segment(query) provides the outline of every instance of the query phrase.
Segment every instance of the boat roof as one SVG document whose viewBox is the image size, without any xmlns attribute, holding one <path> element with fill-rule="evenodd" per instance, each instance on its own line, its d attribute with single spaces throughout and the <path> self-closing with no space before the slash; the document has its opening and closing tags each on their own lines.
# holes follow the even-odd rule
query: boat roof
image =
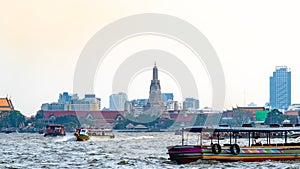
<svg viewBox="0 0 300 169">
<path fill-rule="evenodd" d="M 47 124 L 46 128 L 47 127 L 65 127 L 61 124 Z"/>
<path fill-rule="evenodd" d="M 293 131 L 300 131 L 300 127 L 217 127 L 199 126 L 196 126 L 192 127 L 184 128 L 184 131 L 193 132 L 276 132 Z"/>
</svg>

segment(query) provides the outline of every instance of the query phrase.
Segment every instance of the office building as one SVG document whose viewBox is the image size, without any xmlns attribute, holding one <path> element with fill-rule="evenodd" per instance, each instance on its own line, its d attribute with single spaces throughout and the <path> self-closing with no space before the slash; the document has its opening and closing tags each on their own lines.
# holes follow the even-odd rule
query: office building
<svg viewBox="0 0 300 169">
<path fill-rule="evenodd" d="M 111 110 L 125 111 L 124 110 L 125 103 L 128 99 L 127 94 L 125 93 L 119 92 L 121 93 L 115 94 L 110 95 L 109 99 L 110 109 Z"/>
<path fill-rule="evenodd" d="M 164 102 L 169 101 L 173 101 L 174 99 L 174 97 L 173 93 L 162 93 L 162 101 Z"/>
<path fill-rule="evenodd" d="M 283 109 L 287 109 L 291 104 L 291 73 L 290 69 L 286 66 L 277 66 L 275 71 L 273 72 L 273 76 L 270 77 L 270 104 L 271 108 Z"/>
<path fill-rule="evenodd" d="M 199 101 L 198 99 L 190 98 L 185 98 L 184 104 L 183 102 L 184 108 L 182 109 L 189 110 L 195 110 L 199 109 Z"/>
</svg>

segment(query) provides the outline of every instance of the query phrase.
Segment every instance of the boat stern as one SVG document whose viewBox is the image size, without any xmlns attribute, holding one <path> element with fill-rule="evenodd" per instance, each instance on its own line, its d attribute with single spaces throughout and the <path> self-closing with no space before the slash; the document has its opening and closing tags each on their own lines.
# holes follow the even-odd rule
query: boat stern
<svg viewBox="0 0 300 169">
<path fill-rule="evenodd" d="M 201 146 L 193 146 L 185 145 L 183 146 L 171 146 L 167 147 L 169 156 L 171 161 L 176 161 L 176 163 L 181 164 L 183 164 L 196 161 L 200 159 L 202 159 L 202 153 Z"/>
</svg>

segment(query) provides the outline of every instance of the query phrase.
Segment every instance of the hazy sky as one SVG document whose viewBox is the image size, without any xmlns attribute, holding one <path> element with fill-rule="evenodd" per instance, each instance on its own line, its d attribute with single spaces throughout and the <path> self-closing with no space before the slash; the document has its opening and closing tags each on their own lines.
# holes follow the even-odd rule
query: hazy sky
<svg viewBox="0 0 300 169">
<path fill-rule="evenodd" d="M 41 1 L 37 0 L 17 1 L 0 1 L 0 64 L 1 72 L 0 97 L 10 96 L 15 107 L 26 115 L 33 115 L 39 110 L 42 103 L 56 101 L 59 93 L 64 91 L 73 92 L 73 80 L 76 63 L 79 56 L 86 43 L 95 33 L 108 24 L 127 16 L 144 13 L 158 13 L 172 15 L 187 21 L 199 29 L 208 39 L 216 51 L 223 67 L 226 83 L 226 100 L 224 108 L 230 108 L 237 105 L 242 106 L 246 103 L 253 102 L 259 105 L 264 105 L 269 99 L 269 78 L 277 65 L 285 65 L 291 68 L 292 74 L 292 103 L 300 103 L 300 68 L 299 64 L 300 48 L 300 1 L 264 0 L 242 1 L 238 0 L 230 1 L 198 0 L 185 2 L 172 0 L 168 1 L 81 1 L 71 0 L 67 1 L 57 0 Z M 143 49 L 159 47 L 174 53 L 180 58 L 192 69 L 197 65 L 187 51 L 169 39 L 148 36 L 142 39 L 136 38 L 130 39 L 117 47 L 109 54 L 110 58 L 122 55 L 124 57 L 134 49 Z M 95 83 L 95 94 L 102 99 L 103 106 L 108 107 L 108 99 L 110 92 L 109 84 L 101 85 L 103 78 L 110 81 L 112 75 L 106 72 L 114 71 L 120 63 L 112 59 L 108 59 L 103 62 L 106 66 L 99 68 Z M 130 98 L 147 98 L 151 77 L 151 71 L 139 73 L 132 81 L 128 94 Z M 201 107 L 210 106 L 211 102 L 211 88 L 204 69 L 203 72 L 193 72 L 199 88 L 199 96 Z M 165 73 L 160 72 L 159 76 L 163 92 L 174 92 L 176 100 L 181 100 L 180 91 L 175 81 Z M 154 63 L 149 63 L 148 69 L 152 67 Z"/>
</svg>

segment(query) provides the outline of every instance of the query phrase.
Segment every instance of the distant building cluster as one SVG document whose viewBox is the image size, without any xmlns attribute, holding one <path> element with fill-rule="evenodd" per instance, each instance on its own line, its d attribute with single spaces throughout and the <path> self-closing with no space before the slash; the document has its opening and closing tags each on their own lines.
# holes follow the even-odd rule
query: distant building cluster
<svg viewBox="0 0 300 169">
<path fill-rule="evenodd" d="M 153 68 L 153 77 L 151 81 L 149 94 L 149 98 L 147 99 L 138 99 L 130 101 L 125 101 L 124 111 L 132 114 L 139 115 L 142 113 L 150 114 L 154 115 L 166 113 L 171 112 L 176 112 L 180 110 L 187 110 L 197 112 L 195 111 L 199 109 L 199 100 L 194 98 L 185 98 L 184 103 L 183 101 L 183 106 L 176 101 L 174 101 L 174 97 L 173 93 L 161 93 L 161 90 L 160 81 L 158 78 L 158 70 L 156 64 L 155 64 Z"/>
<path fill-rule="evenodd" d="M 127 101 L 125 102 L 125 106 L 124 110 L 125 112 L 129 112 L 133 114 L 140 115 L 143 111 L 144 105 L 145 107 L 148 101 L 148 99 L 134 99 L 136 100 Z"/>
<path fill-rule="evenodd" d="M 45 121 L 49 123 L 54 122 L 56 118 L 71 115 L 77 116 L 81 124 L 84 124 L 88 127 L 107 127 L 111 128 L 117 122 L 123 119 L 130 114 L 137 118 L 140 115 L 147 115 L 159 117 L 162 121 L 169 120 L 173 120 L 177 122 L 173 125 L 178 127 L 192 125 L 195 121 L 198 114 L 201 113 L 215 114 L 209 110 L 204 112 L 199 109 L 199 100 L 192 98 L 186 98 L 181 106 L 178 101 L 174 101 L 174 97 L 173 93 L 161 93 L 160 81 L 158 79 L 158 70 L 155 64 L 153 71 L 153 78 L 150 85 L 149 98 L 147 99 L 136 99 L 129 101 L 127 94 L 122 92 L 109 95 L 109 108 L 105 108 L 105 110 L 101 110 L 101 98 L 96 98 L 95 94 L 87 94 L 80 100 L 77 94 L 69 94 L 67 91 L 60 94 L 57 102 L 42 104 L 41 108 L 44 112 Z M 208 120 L 209 124 L 216 123 L 214 117 L 210 120 Z"/>
<path fill-rule="evenodd" d="M 270 78 L 270 90 L 269 95 L 270 93 L 269 102 L 263 107 L 258 107 L 256 104 L 252 103 L 249 104 L 248 107 L 240 107 L 232 108 L 232 110 L 228 110 L 224 111 L 222 116 L 221 123 L 235 125 L 250 123 L 263 124 L 268 116 L 272 109 L 278 109 L 283 112 L 283 114 L 285 117 L 284 123 L 289 123 L 296 124 L 300 123 L 299 117 L 300 109 L 300 104 L 291 104 L 291 73 L 290 69 L 286 66 L 276 66 L 275 70 Z"/>
<path fill-rule="evenodd" d="M 270 83 L 270 92 L 269 103 L 262 107 L 260 107 L 253 103 L 251 103 L 246 107 L 240 107 L 232 108 L 232 110 L 228 110 L 224 111 L 222 116 L 221 123 L 229 124 L 233 125 L 237 125 L 249 123 L 255 123 L 259 124 L 264 123 L 266 119 L 269 112 L 273 109 L 278 109 L 283 112 L 286 119 L 285 122 L 291 123 L 295 124 L 300 122 L 299 120 L 300 104 L 291 104 L 291 73 L 290 69 L 286 66 L 275 66 L 275 70 L 270 78 L 269 77 Z"/>
<path fill-rule="evenodd" d="M 184 100 L 183 105 L 184 109 L 192 110 L 196 110 L 199 109 L 199 101 L 198 99 L 190 98 L 185 98 L 185 102 Z"/>
<path fill-rule="evenodd" d="M 174 100 L 174 96 L 173 93 L 161 93 L 160 79 L 158 81 L 158 70 L 156 64 L 153 68 L 153 76 L 150 87 L 149 95 L 149 99 L 137 99 L 129 101 L 127 94 L 122 92 L 110 95 L 109 98 L 109 107 L 104 110 L 119 111 L 124 111 L 139 114 L 148 110 L 151 110 L 154 114 L 154 110 L 159 112 L 162 111 L 169 111 L 186 110 L 190 112 L 196 112 L 200 107 L 200 103 L 198 99 L 194 98 L 185 98 L 182 104 Z M 270 99 L 268 104 L 269 108 L 274 109 L 274 108 L 282 110 L 292 109 L 291 104 L 291 73 L 290 69 L 286 66 L 277 66 L 273 74 L 270 78 Z M 65 93 L 59 94 L 58 102 L 50 103 L 44 103 L 41 108 L 43 110 L 101 110 L 101 98 L 96 98 L 94 94 L 86 94 L 83 99 L 79 99 L 78 94 L 73 94 L 71 95 L 67 92 L 63 92 Z M 251 103 L 248 107 L 257 107 L 257 104 Z"/>
<path fill-rule="evenodd" d="M 240 126 L 243 124 L 250 124 L 260 125 L 264 124 L 266 120 L 268 115 L 268 114 L 273 110 L 267 107 L 257 107 L 259 106 L 253 107 L 254 106 L 241 107 L 237 106 L 239 107 L 233 108 L 230 110 L 223 111 L 222 117 L 220 123 L 221 124 L 228 124 L 232 126 Z M 281 122 L 283 123 L 294 124 L 299 124 L 300 122 L 300 118 L 299 120 L 300 114 L 300 105 L 298 104 L 294 104 L 296 105 L 292 105 L 286 110 L 282 111 L 285 120 Z M 272 118 L 271 121 L 272 123 Z"/>
<path fill-rule="evenodd" d="M 77 111 L 94 111 L 101 110 L 101 100 L 100 98 L 96 98 L 95 94 L 86 94 L 83 99 L 79 99 L 78 95 L 77 94 L 73 94 L 71 95 L 67 92 L 63 92 L 65 93 L 59 94 L 59 97 L 58 102 L 48 103 L 46 103 L 42 104 L 41 109 L 42 110 L 46 111 L 49 110 L 55 110 L 68 111 L 72 110 Z"/>
</svg>

